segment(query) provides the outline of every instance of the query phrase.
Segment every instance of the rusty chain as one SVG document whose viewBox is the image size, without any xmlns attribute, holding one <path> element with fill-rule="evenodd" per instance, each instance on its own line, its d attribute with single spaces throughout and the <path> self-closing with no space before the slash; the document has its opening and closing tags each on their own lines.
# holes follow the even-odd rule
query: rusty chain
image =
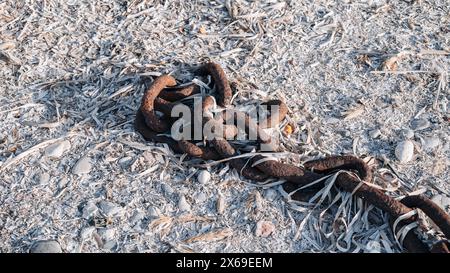
<svg viewBox="0 0 450 273">
<path fill-rule="evenodd" d="M 137 112 L 135 122 L 135 129 L 147 140 L 166 144 L 176 153 L 184 153 L 190 156 L 207 160 L 214 160 L 231 158 L 228 163 L 239 172 L 245 178 L 256 181 L 263 181 L 271 177 L 287 180 L 282 186 L 285 191 L 292 192 L 299 188 L 308 185 L 307 191 L 317 191 L 325 186 L 326 177 L 339 171 L 334 184 L 340 189 L 346 191 L 387 213 L 390 217 L 390 225 L 396 238 L 400 234 L 402 246 L 409 252 L 440 252 L 449 253 L 450 223 L 450 216 L 441 208 L 423 195 L 408 196 L 400 200 L 390 197 L 380 189 L 370 185 L 373 175 L 373 170 L 361 159 L 353 155 L 333 156 L 307 162 L 301 166 L 297 166 L 280 162 L 261 155 L 255 156 L 249 160 L 237 156 L 244 152 L 234 147 L 228 140 L 236 136 L 238 132 L 237 123 L 241 122 L 247 134 L 253 133 L 260 144 L 269 144 L 269 151 L 279 152 L 279 145 L 262 129 L 276 126 L 284 119 L 288 112 L 286 104 L 280 100 L 272 100 L 261 104 L 269 107 L 278 106 L 276 114 L 268 115 L 264 121 L 258 123 L 246 113 L 231 109 L 232 92 L 225 73 L 218 64 L 210 62 L 203 65 L 195 71 L 198 76 L 211 76 L 217 94 L 215 99 L 211 96 L 204 97 L 202 103 L 202 112 L 200 117 L 193 115 L 193 118 L 201 121 L 202 125 L 209 123 L 214 127 L 212 137 L 202 139 L 203 147 L 192 141 L 185 138 L 178 140 L 160 133 L 166 133 L 177 119 L 170 116 L 175 106 L 183 105 L 182 100 L 194 95 L 199 95 L 201 90 L 197 85 L 193 83 L 182 87 L 177 86 L 176 79 L 169 75 L 163 75 L 155 79 L 142 98 L 141 105 Z M 442 232 L 446 238 L 430 247 L 419 238 L 417 228 L 409 228 L 418 220 L 416 209 L 423 211 L 436 225 Z M 213 117 L 210 111 L 215 102 L 226 110 Z M 294 199 L 301 199 L 301 194 L 298 190 L 293 196 Z M 163 114 L 158 115 L 157 111 Z"/>
</svg>

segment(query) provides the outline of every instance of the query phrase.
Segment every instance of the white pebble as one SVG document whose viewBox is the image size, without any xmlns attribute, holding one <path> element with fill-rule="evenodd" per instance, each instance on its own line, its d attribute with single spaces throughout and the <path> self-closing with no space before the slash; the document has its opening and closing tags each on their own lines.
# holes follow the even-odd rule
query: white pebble
<svg viewBox="0 0 450 273">
<path fill-rule="evenodd" d="M 422 146 L 422 149 L 426 151 L 431 151 L 438 147 L 440 144 L 440 140 L 438 137 L 434 136 L 430 137 L 428 137 L 424 138 Z"/>
<path fill-rule="evenodd" d="M 372 129 L 369 133 L 369 136 L 372 138 L 376 138 L 380 136 L 381 135 L 381 131 L 378 129 L 374 129 L 373 131 Z"/>
<path fill-rule="evenodd" d="M 70 149 L 71 147 L 70 142 L 66 140 L 58 142 L 52 144 L 45 148 L 45 155 L 50 158 L 57 159 L 61 157 L 64 153 L 66 151 Z"/>
<path fill-rule="evenodd" d="M 78 175 L 82 174 L 86 174 L 90 172 L 92 167 L 90 160 L 88 157 L 83 157 L 77 161 L 72 170 L 72 173 Z"/>
<path fill-rule="evenodd" d="M 82 240 L 86 240 L 90 238 L 93 234 L 96 229 L 97 228 L 90 226 L 92 227 L 86 227 L 82 229 L 80 233 L 80 237 Z"/>
<path fill-rule="evenodd" d="M 30 253 L 62 253 L 62 250 L 60 245 L 57 241 L 51 240 L 44 240 L 40 241 L 34 242 L 30 249 Z"/>
<path fill-rule="evenodd" d="M 84 219 L 88 219 L 95 215 L 97 213 L 98 209 L 94 202 L 90 201 L 91 202 L 87 202 L 87 203 L 83 208 L 82 212 L 82 216 Z"/>
<path fill-rule="evenodd" d="M 38 177 L 38 182 L 39 184 L 43 185 L 47 184 L 50 180 L 50 175 L 46 172 L 42 173 L 40 173 Z"/>
<path fill-rule="evenodd" d="M 221 195 L 219 195 L 219 198 L 218 196 L 216 207 L 217 205 L 217 211 L 219 215 L 220 213 L 220 215 L 224 213 L 226 206 L 226 202 L 225 198 Z"/>
<path fill-rule="evenodd" d="M 211 177 L 211 174 L 206 170 L 201 170 L 198 175 L 197 178 L 198 180 L 201 184 L 205 184 L 209 182 Z"/>
<path fill-rule="evenodd" d="M 204 192 L 200 192 L 196 194 L 195 197 L 195 202 L 198 203 L 202 203 L 206 201 L 207 199 L 207 197 L 205 193 Z"/>
<path fill-rule="evenodd" d="M 97 232 L 100 237 L 101 237 L 104 242 L 107 241 L 113 240 L 115 236 L 115 229 L 111 228 L 99 228 Z"/>
<path fill-rule="evenodd" d="M 258 222 L 256 226 L 255 235 L 259 237 L 267 237 L 271 235 L 275 230 L 275 227 L 272 222 L 262 220 Z"/>
<path fill-rule="evenodd" d="M 414 136 L 414 131 L 410 129 L 405 129 L 403 132 L 404 135 L 406 139 L 412 139 Z"/>
<path fill-rule="evenodd" d="M 412 160 L 414 153 L 414 147 L 413 143 L 409 140 L 406 140 L 399 143 L 398 144 L 395 149 L 395 154 L 397 158 L 401 163 L 405 163 L 411 160 Z"/>
<path fill-rule="evenodd" d="M 153 206 L 149 208 L 148 211 L 149 216 L 154 218 L 158 218 L 161 214 L 160 210 L 157 207 L 153 207 Z"/>
<path fill-rule="evenodd" d="M 270 188 L 266 190 L 264 196 L 268 201 L 272 201 L 275 200 L 278 194 L 277 190 L 271 189 L 273 188 Z"/>
<path fill-rule="evenodd" d="M 191 206 L 190 205 L 187 201 L 184 195 L 180 195 L 178 203 L 178 207 L 180 211 L 189 211 L 191 210 Z"/>
<path fill-rule="evenodd" d="M 100 200 L 99 207 L 100 209 L 103 214 L 108 217 L 117 217 L 122 216 L 124 212 L 123 208 L 114 203 L 107 201 L 102 200 L 101 202 Z"/>
<path fill-rule="evenodd" d="M 136 210 L 130 218 L 129 221 L 131 224 L 135 224 L 142 220 L 145 216 L 146 215 L 142 212 L 138 210 Z"/>
</svg>

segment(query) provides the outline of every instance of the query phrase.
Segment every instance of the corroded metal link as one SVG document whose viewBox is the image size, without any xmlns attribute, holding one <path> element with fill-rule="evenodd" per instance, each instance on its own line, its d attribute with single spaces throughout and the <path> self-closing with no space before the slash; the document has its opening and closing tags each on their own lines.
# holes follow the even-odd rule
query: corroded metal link
<svg viewBox="0 0 450 273">
<path fill-rule="evenodd" d="M 448 238 L 450 238 L 450 217 L 443 209 L 433 202 L 428 198 L 422 195 L 410 195 L 412 196 L 407 196 L 400 201 L 400 202 L 408 207 L 413 208 L 418 208 L 422 210 L 439 228 L 444 234 Z"/>
<path fill-rule="evenodd" d="M 146 125 L 144 116 L 140 110 L 138 110 L 136 114 L 134 125 L 135 129 L 148 141 L 158 142 L 162 143 L 166 143 L 175 153 L 181 153 L 182 151 L 179 147 L 177 141 L 171 138 L 166 136 L 162 136 L 158 135 L 158 133 L 152 130 Z"/>
<path fill-rule="evenodd" d="M 158 95 L 164 88 L 168 86 L 172 86 L 176 85 L 176 81 L 172 76 L 168 75 L 162 75 L 164 76 L 157 77 L 145 93 L 142 99 L 140 108 L 145 119 L 145 122 L 149 128 L 156 132 L 161 133 L 166 131 L 170 128 L 170 124 L 165 120 L 160 118 L 156 113 L 154 107 L 154 102 Z"/>
<path fill-rule="evenodd" d="M 199 86 L 194 83 L 181 87 L 171 87 L 163 89 L 159 94 L 158 97 L 167 101 L 174 102 L 178 101 L 190 96 L 200 93 L 200 89 Z"/>
<path fill-rule="evenodd" d="M 210 62 L 201 66 L 196 72 L 200 75 L 211 75 L 214 81 L 215 86 L 218 93 L 218 97 L 217 101 L 220 106 L 225 107 L 229 106 L 231 103 L 232 95 L 232 91 L 225 73 L 218 63 Z"/>
<path fill-rule="evenodd" d="M 260 104 L 267 106 L 267 110 L 268 110 L 270 114 L 264 119 L 260 121 L 259 122 L 259 127 L 262 128 L 271 128 L 276 126 L 282 122 L 285 118 L 288 112 L 288 108 L 286 104 L 283 101 L 279 100 L 271 100 Z M 273 112 L 272 114 L 272 109 L 273 105 L 278 107 L 278 111 Z"/>
</svg>

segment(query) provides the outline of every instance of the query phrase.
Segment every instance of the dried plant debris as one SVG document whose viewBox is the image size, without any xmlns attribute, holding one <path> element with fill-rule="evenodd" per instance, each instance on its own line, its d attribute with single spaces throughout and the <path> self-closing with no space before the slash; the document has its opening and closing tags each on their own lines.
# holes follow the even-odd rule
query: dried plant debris
<svg viewBox="0 0 450 273">
<path fill-rule="evenodd" d="M 262 1 L 144 1 L 96 3 L 75 1 L 61 3 L 30 1 L 3 1 L 0 5 L 0 117 L 0 252 L 28 252 L 34 243 L 49 240 L 58 242 L 63 252 L 167 252 L 167 240 L 175 251 L 330 252 L 369 251 L 400 252 L 388 226 L 370 224 L 386 221 L 376 209 L 364 207 L 345 194 L 339 197 L 347 201 L 322 213 L 322 206 L 313 211 L 300 230 L 300 225 L 313 206 L 309 201 L 285 203 L 284 197 L 267 202 L 264 193 L 261 198 L 262 209 L 257 216 L 245 207 L 249 193 L 265 190 L 243 180 L 232 168 L 220 170 L 217 164 L 208 166 L 212 176 L 204 186 L 197 183 L 198 162 L 186 162 L 165 145 L 146 142 L 134 131 L 132 121 L 142 95 L 156 76 L 169 73 L 186 86 L 193 82 L 205 93 L 209 84 L 193 77 L 189 70 L 207 59 L 220 63 L 238 94 L 232 101 L 239 105 L 246 101 L 265 101 L 276 96 L 287 104 L 293 132 L 285 133 L 281 142 L 293 152 L 302 154 L 302 158 L 314 159 L 326 154 L 343 154 L 352 152 L 354 138 L 359 137 L 357 148 L 360 155 L 368 154 L 384 160 L 385 168 L 394 169 L 401 186 L 394 194 L 406 195 L 405 185 L 409 185 L 410 191 L 423 190 L 430 196 L 437 194 L 449 197 L 448 74 L 450 63 L 448 3 L 442 0 L 389 3 L 383 0 L 358 3 L 343 1 L 286 2 Z M 399 132 L 404 129 L 414 129 L 415 159 L 400 165 L 395 154 L 396 145 L 404 139 Z M 183 240 L 229 227 L 234 234 L 217 242 L 200 241 L 186 245 Z M 255 236 L 255 223 L 265 218 L 276 224 L 277 230 L 267 238 Z M 124 211 L 119 218 L 105 218 L 98 207 L 102 200 L 114 203 Z M 365 101 L 364 112 L 343 122 L 340 118 L 347 106 L 360 99 Z M 421 140 L 437 135 L 441 144 L 432 150 L 420 151 Z M 382 63 L 406 49 L 411 52 L 396 61 L 396 70 L 383 69 Z M 83 157 L 89 158 L 89 173 L 72 174 L 73 167 Z M 181 222 L 172 220 L 185 213 L 216 220 Z M 178 212 L 178 199 L 183 194 L 192 207 L 190 212 Z M 60 147 L 49 157 L 47 147 L 64 141 L 70 142 L 70 148 Z M 218 187 L 226 202 L 223 214 L 217 214 Z M 105 241 L 99 228 L 115 228 L 112 241 Z M 413 128 L 412 121 L 421 119 L 428 121 L 427 127 Z M 202 191 L 208 198 L 199 204 L 192 197 Z M 169 230 L 167 220 L 150 224 L 163 215 L 172 219 Z M 136 222 L 132 217 L 137 209 L 145 216 Z M 377 138 L 370 138 L 369 131 L 376 129 L 382 132 Z M 274 180 L 273 188 L 283 196 L 283 188 Z M 79 233 L 86 228 L 87 239 L 81 239 Z M 83 216 L 83 207 L 92 202 L 90 209 Z M 323 232 L 318 235 L 319 218 Z M 160 232 L 166 234 L 162 241 Z M 298 240 L 292 241 L 297 232 Z"/>
</svg>

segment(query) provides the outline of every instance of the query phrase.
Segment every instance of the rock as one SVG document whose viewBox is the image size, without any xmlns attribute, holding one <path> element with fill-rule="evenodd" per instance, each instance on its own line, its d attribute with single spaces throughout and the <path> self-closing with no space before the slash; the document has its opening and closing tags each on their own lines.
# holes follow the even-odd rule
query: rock
<svg viewBox="0 0 450 273">
<path fill-rule="evenodd" d="M 161 213 L 159 209 L 155 207 L 150 207 L 148 210 L 149 217 L 156 218 L 160 217 Z"/>
<path fill-rule="evenodd" d="M 95 215 L 97 213 L 98 209 L 94 202 L 90 201 L 91 202 L 87 202 L 87 203 L 83 208 L 82 213 L 82 217 L 86 219 L 88 219 Z"/>
<path fill-rule="evenodd" d="M 221 195 L 220 194 L 217 200 L 216 206 L 217 210 L 217 213 L 221 215 L 224 213 L 226 206 L 226 202 L 225 198 Z"/>
<path fill-rule="evenodd" d="M 85 240 L 91 238 L 93 234 L 96 229 L 95 227 L 87 227 L 83 228 L 80 232 L 80 236 L 81 240 Z"/>
<path fill-rule="evenodd" d="M 173 188 L 169 185 L 165 183 L 161 185 L 163 186 L 162 187 L 165 195 L 168 196 L 172 195 L 174 192 Z"/>
<path fill-rule="evenodd" d="M 277 190 L 275 190 L 271 188 L 270 188 L 265 191 L 264 196 L 268 201 L 272 201 L 275 200 L 278 194 Z"/>
<path fill-rule="evenodd" d="M 110 250 L 114 249 L 117 245 L 117 241 L 115 240 L 108 240 L 110 241 L 106 241 L 103 245 L 102 248 L 106 250 Z"/>
<path fill-rule="evenodd" d="M 432 197 L 431 200 L 445 210 L 449 211 L 447 209 L 449 206 L 450 208 L 450 198 L 446 196 L 441 194 L 437 194 Z"/>
<path fill-rule="evenodd" d="M 207 199 L 207 197 L 205 193 L 204 192 L 200 192 L 195 195 L 195 199 L 194 199 L 196 203 L 202 203 L 206 201 Z"/>
<path fill-rule="evenodd" d="M 423 138 L 422 149 L 426 151 L 431 151 L 438 147 L 440 144 L 440 140 L 438 137 L 434 136 L 430 137 Z"/>
<path fill-rule="evenodd" d="M 103 241 L 104 242 L 106 242 L 115 239 L 115 233 L 116 235 L 115 229 L 111 228 L 99 228 L 97 232 L 99 236 L 100 236 Z"/>
<path fill-rule="evenodd" d="M 191 210 L 191 206 L 190 205 L 187 201 L 184 195 L 182 195 L 179 197 L 178 206 L 179 210 L 182 211 L 189 211 Z"/>
<path fill-rule="evenodd" d="M 30 253 L 62 253 L 62 250 L 60 245 L 57 241 L 51 240 L 44 240 L 40 241 L 34 242 L 30 249 Z"/>
<path fill-rule="evenodd" d="M 399 142 L 396 147 L 395 150 L 395 154 L 397 158 L 401 163 L 405 163 L 411 160 L 412 160 L 414 153 L 414 147 L 413 143 L 409 140 L 404 140 L 406 141 Z"/>
<path fill-rule="evenodd" d="M 410 129 L 404 129 L 406 130 L 402 130 L 404 131 L 402 132 L 405 138 L 408 139 L 412 139 L 414 136 L 414 131 Z"/>
<path fill-rule="evenodd" d="M 108 201 L 103 200 L 99 202 L 99 207 L 102 213 L 103 214 L 107 217 L 117 217 L 122 216 L 124 212 L 123 208 L 116 204 Z"/>
<path fill-rule="evenodd" d="M 92 167 L 90 160 L 88 157 L 83 157 L 77 161 L 72 170 L 72 173 L 78 175 L 82 174 L 86 174 L 90 172 Z"/>
<path fill-rule="evenodd" d="M 46 147 L 45 150 L 45 155 L 50 158 L 57 159 L 61 157 L 65 151 L 69 150 L 71 147 L 70 142 L 66 140 L 58 142 L 57 142 Z"/>
<path fill-rule="evenodd" d="M 197 178 L 198 180 L 201 184 L 205 184 L 209 182 L 211 177 L 211 174 L 206 170 L 201 170 L 198 175 Z"/>
<path fill-rule="evenodd" d="M 143 212 L 136 210 L 132 216 L 130 217 L 129 221 L 131 224 L 135 224 L 139 222 L 143 219 L 144 219 L 145 215 Z"/>
<path fill-rule="evenodd" d="M 258 222 L 256 226 L 255 235 L 259 237 L 267 237 L 271 235 L 275 230 L 275 227 L 272 222 L 262 220 Z"/>
<path fill-rule="evenodd" d="M 376 138 L 380 136 L 381 135 L 381 131 L 378 129 L 374 129 L 373 131 L 372 129 L 369 133 L 369 136 L 372 138 Z"/>
<path fill-rule="evenodd" d="M 50 180 L 50 175 L 48 173 L 44 172 L 45 173 L 40 173 L 38 176 L 37 180 L 39 184 L 43 185 L 47 184 Z"/>
<path fill-rule="evenodd" d="M 425 129 L 429 127 L 430 126 L 430 122 L 426 119 L 422 119 L 417 119 L 412 121 L 411 125 L 413 129 L 417 131 Z"/>
</svg>

